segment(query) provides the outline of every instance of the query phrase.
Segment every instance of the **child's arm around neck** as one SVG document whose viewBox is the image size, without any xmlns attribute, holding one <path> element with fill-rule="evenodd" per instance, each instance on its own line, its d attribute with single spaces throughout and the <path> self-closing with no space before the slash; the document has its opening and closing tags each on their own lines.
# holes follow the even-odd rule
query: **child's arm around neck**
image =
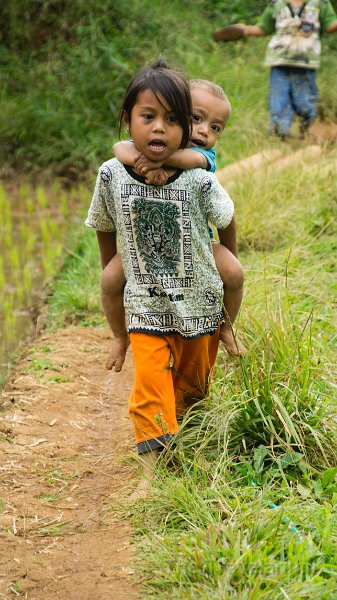
<svg viewBox="0 0 337 600">
<path fill-rule="evenodd" d="M 203 168 L 206 169 L 208 168 L 208 162 L 206 156 L 203 154 L 190 148 L 184 148 L 186 149 L 181 149 L 172 154 L 166 161 L 165 165 L 172 167 L 183 169 Z"/>
<path fill-rule="evenodd" d="M 129 141 L 122 141 L 113 145 L 113 152 L 115 156 L 120 162 L 129 166 L 134 167 L 136 161 L 141 155 L 134 143 Z"/>
<path fill-rule="evenodd" d="M 140 154 L 133 142 L 117 142 L 113 147 L 114 154 L 119 161 L 132 167 L 136 167 L 137 170 L 136 164 L 142 156 L 142 172 L 138 174 L 146 175 L 148 171 L 163 167 L 161 162 L 156 163 L 149 161 Z M 208 161 L 204 154 L 189 148 L 177 150 L 165 161 L 165 165 L 172 168 L 179 169 L 208 168 Z M 148 165 L 146 169 L 145 165 L 146 161 Z"/>
</svg>

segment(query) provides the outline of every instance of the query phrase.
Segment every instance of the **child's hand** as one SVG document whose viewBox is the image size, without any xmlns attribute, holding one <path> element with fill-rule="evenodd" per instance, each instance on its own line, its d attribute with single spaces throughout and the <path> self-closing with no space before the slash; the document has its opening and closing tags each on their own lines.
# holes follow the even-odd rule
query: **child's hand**
<svg viewBox="0 0 337 600">
<path fill-rule="evenodd" d="M 147 172 L 145 181 L 147 184 L 158 185 L 156 186 L 161 186 L 165 185 L 169 176 L 169 174 L 162 168 L 155 168 L 157 169 L 150 170 Z"/>
<path fill-rule="evenodd" d="M 126 355 L 127 350 L 130 343 L 129 335 L 125 335 L 120 338 L 115 338 L 113 344 L 112 349 L 106 361 L 106 366 L 107 370 L 113 370 L 116 372 L 121 372 L 122 368 L 125 361 Z"/>
<path fill-rule="evenodd" d="M 146 176 L 148 172 L 161 167 L 163 163 L 149 160 L 144 155 L 140 154 L 139 155 L 135 160 L 134 163 L 134 168 L 135 170 L 139 175 Z"/>
</svg>

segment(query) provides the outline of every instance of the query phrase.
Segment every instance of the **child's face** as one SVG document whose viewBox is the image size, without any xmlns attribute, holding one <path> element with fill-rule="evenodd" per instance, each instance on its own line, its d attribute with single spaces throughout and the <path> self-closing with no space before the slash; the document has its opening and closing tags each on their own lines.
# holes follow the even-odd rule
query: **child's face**
<svg viewBox="0 0 337 600">
<path fill-rule="evenodd" d="M 191 91 L 192 103 L 192 133 L 190 141 L 190 146 L 203 148 L 207 150 L 213 147 L 224 129 L 230 115 L 230 106 L 227 100 L 217 97 L 205 87 L 192 87 Z"/>
<path fill-rule="evenodd" d="M 129 128 L 133 141 L 139 151 L 152 161 L 164 162 L 168 158 L 180 147 L 183 131 L 176 118 L 164 99 L 159 95 L 160 102 L 152 91 L 148 89 L 140 93 L 135 104 L 132 109 L 130 122 L 125 114 L 123 120 L 127 128 Z"/>
</svg>

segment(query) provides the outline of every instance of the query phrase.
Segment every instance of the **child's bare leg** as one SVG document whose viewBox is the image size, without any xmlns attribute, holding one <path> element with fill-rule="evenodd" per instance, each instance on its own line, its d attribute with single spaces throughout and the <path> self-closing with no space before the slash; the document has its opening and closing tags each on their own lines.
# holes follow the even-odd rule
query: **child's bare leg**
<svg viewBox="0 0 337 600">
<path fill-rule="evenodd" d="M 247 354 L 247 350 L 236 336 L 234 336 L 233 328 L 234 322 L 237 316 L 241 306 L 243 295 L 243 287 L 244 277 L 242 267 L 237 258 L 224 246 L 217 243 L 213 243 L 213 253 L 217 268 L 223 282 L 224 286 L 225 323 L 222 324 L 220 330 L 220 339 L 224 344 L 228 352 L 234 356 L 243 355 Z"/>
<path fill-rule="evenodd" d="M 102 273 L 101 284 L 101 295 L 103 310 L 114 336 L 113 346 L 106 363 L 106 368 L 110 370 L 113 368 L 116 372 L 120 372 L 124 363 L 127 349 L 130 344 L 125 321 L 125 311 L 123 299 L 123 292 L 126 281 L 120 256 L 117 254 L 111 260 Z"/>
<path fill-rule="evenodd" d="M 141 455 L 140 459 L 142 463 L 142 473 L 141 478 L 139 482 L 135 491 L 131 494 L 130 499 L 135 500 L 146 497 L 148 492 L 151 487 L 155 465 L 159 455 L 159 449 L 156 449 L 145 453 Z"/>
</svg>

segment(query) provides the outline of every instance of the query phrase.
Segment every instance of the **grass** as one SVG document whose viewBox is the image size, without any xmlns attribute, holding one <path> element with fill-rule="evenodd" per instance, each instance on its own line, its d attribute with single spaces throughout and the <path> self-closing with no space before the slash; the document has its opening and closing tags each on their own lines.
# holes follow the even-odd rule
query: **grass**
<svg viewBox="0 0 337 600">
<path fill-rule="evenodd" d="M 13 185 L 0 185 L 0 207 L 2 216 L 0 250 L 0 388 L 9 374 L 12 363 L 16 360 L 20 349 L 18 341 L 33 335 L 37 316 L 44 298 L 47 294 L 48 284 L 62 264 L 61 254 L 64 253 L 64 243 L 67 236 L 67 223 L 77 225 L 84 206 L 88 203 L 88 191 L 82 186 L 67 191 L 63 190 L 60 181 L 55 179 L 53 184 L 33 186 L 23 183 L 14 189 Z"/>
<path fill-rule="evenodd" d="M 292 165 L 283 171 L 263 170 L 228 182 L 228 189 L 235 202 L 241 260 L 246 272 L 245 297 L 238 327 L 249 350 L 247 358 L 236 362 L 221 351 L 208 398 L 186 416 L 174 447 L 160 457 L 152 492 L 147 501 L 125 509 L 137 532 L 139 569 L 144 577 L 143 592 L 146 598 L 269 600 L 335 599 L 337 585 L 336 556 L 337 547 L 336 374 L 335 284 L 336 260 L 336 183 L 333 173 L 324 176 L 322 168 L 337 159 L 335 148 L 325 149 L 323 159 Z M 115 24 L 105 18 L 100 1 L 88 3 L 88 14 L 75 2 L 59 21 L 59 34 L 37 47 L 42 29 L 20 32 L 15 24 L 18 20 L 13 2 L 10 24 L 14 46 L 27 45 L 25 87 L 17 60 L 2 47 L 2 59 L 9 67 L 0 102 L 5 135 L 6 169 L 49 167 L 68 177 L 77 176 L 83 169 L 96 170 L 97 163 L 109 157 L 111 144 L 116 135 L 116 113 L 123 87 L 135 65 L 145 63 L 162 53 L 174 64 L 185 69 L 191 77 L 214 79 L 226 89 L 233 107 L 232 118 L 218 146 L 218 167 L 263 149 L 281 148 L 287 154 L 293 149 L 267 138 L 267 108 L 268 76 L 261 67 L 266 40 L 251 40 L 234 44 L 214 45 L 210 34 L 221 22 L 254 19 L 257 2 L 172 2 L 163 15 L 161 3 L 132 1 L 126 8 L 134 18 L 127 19 L 129 46 L 117 30 L 126 26 L 126 10 L 112 1 L 107 4 L 117 10 Z M 64 254 L 63 267 L 52 283 L 47 327 L 52 330 L 74 322 L 90 326 L 103 324 L 99 293 L 100 260 L 94 233 L 81 226 L 85 217 L 74 226 Z M 336 38 L 324 38 L 322 69 L 319 75 L 322 115 L 336 119 L 335 58 Z M 53 364 L 47 359 L 30 360 L 35 373 L 47 377 Z M 58 473 L 49 473 L 51 489 L 43 498 L 52 503 L 57 495 Z M 49 522 L 41 530 L 40 535 L 61 534 L 65 523 Z M 83 206 L 89 203 L 90 186 L 77 192 Z M 13 223 L 9 204 L 1 196 L 7 224 Z M 46 198 L 41 189 L 36 197 L 40 212 L 44 210 Z M 69 206 L 60 195 L 60 209 L 67 218 Z M 21 230 L 27 246 L 31 245 L 29 231 Z M 27 202 L 27 213 L 33 213 L 35 202 Z M 9 260 L 18 263 L 15 250 Z M 22 196 L 29 198 L 29 191 L 22 188 Z M 49 227 L 41 227 L 42 240 Z"/>
<path fill-rule="evenodd" d="M 94 232 L 86 230 L 82 231 L 75 230 L 75 238 L 69 241 L 70 248 L 75 245 L 76 251 L 69 250 L 63 269 L 51 284 L 51 298 L 47 326 L 51 328 L 60 327 L 65 324 L 73 322 L 87 326 L 95 326 L 103 323 L 102 311 L 98 292 L 99 288 L 100 270 L 98 246 Z"/>
<path fill-rule="evenodd" d="M 117 121 L 123 93 L 134 69 L 164 54 L 173 66 L 183 69 L 189 76 L 212 79 L 224 87 L 231 101 L 233 112 L 224 140 L 218 146 L 220 166 L 240 157 L 244 146 L 247 154 L 266 148 L 268 77 L 268 69 L 261 68 L 267 39 L 251 39 L 232 44 L 216 44 L 212 39 L 212 31 L 225 23 L 240 20 L 247 22 L 255 21 L 265 2 L 208 2 L 201 0 L 173 1 L 163 10 L 161 0 L 132 0 L 124 4 L 111 0 L 91 0 L 85 4 L 80 0 L 71 3 L 37 0 L 25 0 L 25 27 L 22 27 L 22 3 L 14 0 L 0 9 L 0 18 L 4 32 L 0 45 L 0 83 L 1 172 L 6 176 L 13 176 L 16 169 L 31 173 L 55 174 L 71 180 L 79 179 L 84 172 L 95 172 L 98 164 L 110 156 L 113 142 L 117 140 Z M 320 113 L 336 120 L 335 63 L 330 57 L 337 51 L 336 35 L 323 37 L 323 60 L 318 82 L 321 94 Z"/>
<path fill-rule="evenodd" d="M 145 593 L 148 598 L 259 599 L 334 599 L 337 580 L 335 558 L 337 539 L 335 508 L 337 501 L 336 437 L 337 433 L 336 372 L 335 362 L 336 344 L 334 307 L 335 273 L 334 259 L 336 234 L 334 212 L 335 180 L 320 177 L 316 169 L 303 164 L 296 178 L 287 171 L 251 176 L 230 184 L 231 195 L 236 201 L 242 261 L 246 272 L 246 292 L 239 328 L 249 350 L 248 356 L 240 362 L 229 359 L 221 350 L 209 397 L 186 417 L 175 448 L 161 458 L 150 499 L 129 510 L 138 533 L 140 568 L 145 575 Z"/>
</svg>

